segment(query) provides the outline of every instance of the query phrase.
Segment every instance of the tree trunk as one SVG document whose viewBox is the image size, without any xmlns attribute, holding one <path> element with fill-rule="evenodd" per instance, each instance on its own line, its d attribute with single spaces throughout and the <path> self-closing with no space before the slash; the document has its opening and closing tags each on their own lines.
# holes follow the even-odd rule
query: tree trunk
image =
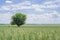
<svg viewBox="0 0 60 40">
<path fill-rule="evenodd" d="M 20 27 L 20 25 L 16 25 L 19 27 Z"/>
</svg>

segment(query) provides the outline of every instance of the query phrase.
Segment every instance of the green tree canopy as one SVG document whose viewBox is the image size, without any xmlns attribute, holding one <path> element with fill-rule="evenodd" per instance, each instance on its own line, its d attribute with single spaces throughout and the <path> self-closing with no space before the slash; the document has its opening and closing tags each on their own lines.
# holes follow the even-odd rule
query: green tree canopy
<svg viewBox="0 0 60 40">
<path fill-rule="evenodd" d="M 26 19 L 26 15 L 21 13 L 16 13 L 16 14 L 12 16 L 12 20 L 11 24 L 16 24 L 19 28 L 19 26 L 24 24 Z"/>
</svg>

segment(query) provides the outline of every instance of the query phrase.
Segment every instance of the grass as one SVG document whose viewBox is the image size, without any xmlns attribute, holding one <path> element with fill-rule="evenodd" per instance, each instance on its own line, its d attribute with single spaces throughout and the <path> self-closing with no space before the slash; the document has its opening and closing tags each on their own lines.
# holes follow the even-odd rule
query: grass
<svg viewBox="0 0 60 40">
<path fill-rule="evenodd" d="M 9 25 L 1 25 L 0 28 L 0 40 L 60 40 L 60 25 L 24 25 L 20 27 Z"/>
</svg>

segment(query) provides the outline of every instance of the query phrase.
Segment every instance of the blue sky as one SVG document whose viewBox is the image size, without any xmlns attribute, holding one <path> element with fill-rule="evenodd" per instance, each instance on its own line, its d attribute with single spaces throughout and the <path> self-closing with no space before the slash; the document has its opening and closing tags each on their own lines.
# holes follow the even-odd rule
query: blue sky
<svg viewBox="0 0 60 40">
<path fill-rule="evenodd" d="M 13 15 L 18 12 L 20 12 L 26 14 L 27 18 L 26 20 L 26 24 L 60 24 L 60 0 L 0 0 L 0 24 L 9 24 L 11 21 L 12 14 Z"/>
</svg>

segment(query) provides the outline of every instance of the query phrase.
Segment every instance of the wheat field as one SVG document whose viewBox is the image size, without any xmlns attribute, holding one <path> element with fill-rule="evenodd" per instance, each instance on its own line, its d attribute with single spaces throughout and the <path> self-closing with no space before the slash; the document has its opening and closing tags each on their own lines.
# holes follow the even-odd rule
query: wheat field
<svg viewBox="0 0 60 40">
<path fill-rule="evenodd" d="M 48 25 L 43 25 L 45 26 L 39 25 L 23 25 L 25 26 L 18 27 L 14 25 L 1 25 L 0 28 L 0 40 L 60 40 L 60 26 L 56 25 L 50 25 L 52 26 Z"/>
</svg>

